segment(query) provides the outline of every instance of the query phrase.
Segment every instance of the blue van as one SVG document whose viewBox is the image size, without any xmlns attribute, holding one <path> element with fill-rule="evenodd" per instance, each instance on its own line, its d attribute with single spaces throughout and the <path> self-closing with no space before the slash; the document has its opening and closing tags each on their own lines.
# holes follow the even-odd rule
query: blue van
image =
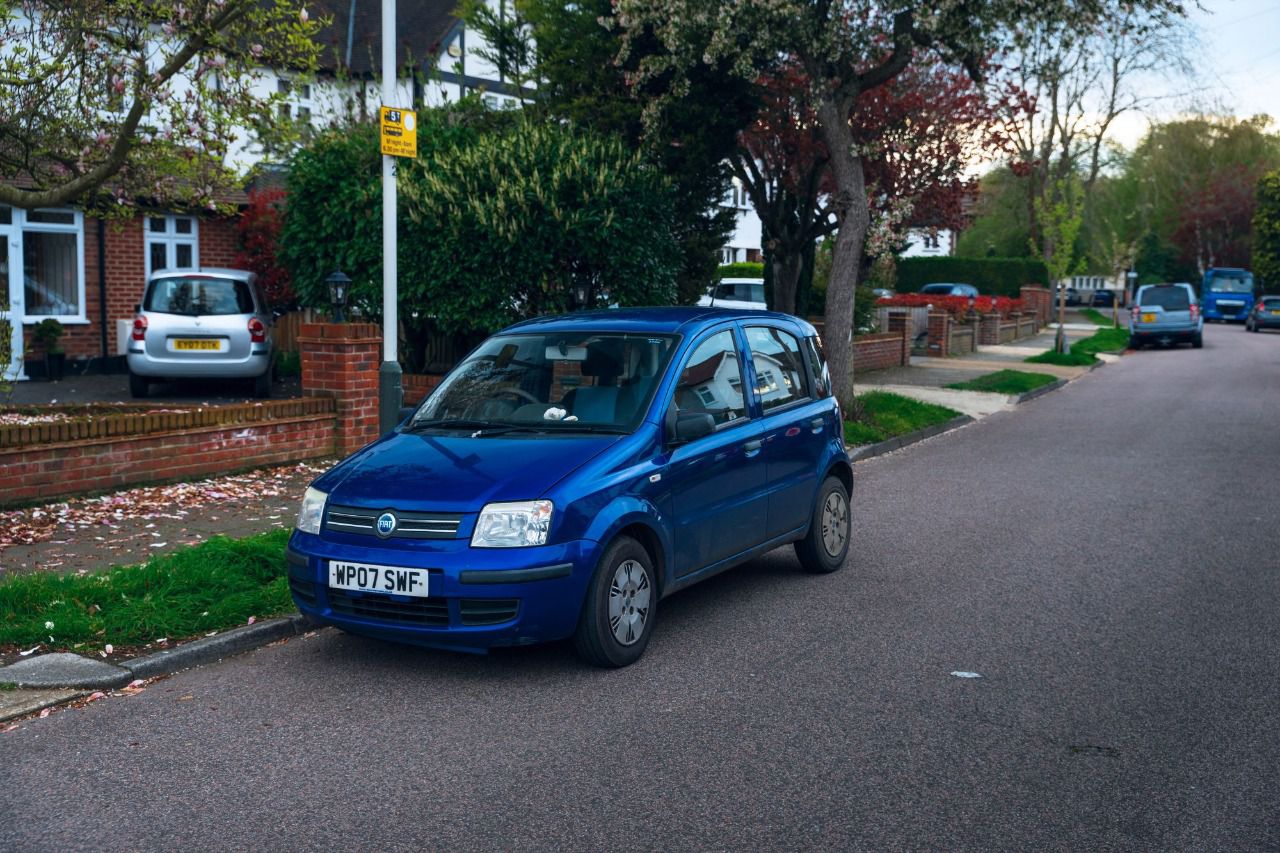
<svg viewBox="0 0 1280 853">
<path fill-rule="evenodd" d="M 639 658 L 650 639 L 661 598 L 786 543 L 794 543 L 801 565 L 813 572 L 838 570 L 849 549 L 852 472 L 819 338 L 811 325 L 794 317 L 769 312 L 696 308 L 608 310 L 537 319 L 515 325 L 489 338 L 468 356 L 400 426 L 319 477 L 307 491 L 287 552 L 289 587 L 301 613 L 349 632 L 409 643 L 473 651 L 573 637 L 580 656 L 599 666 L 624 666 Z"/>
<path fill-rule="evenodd" d="M 1201 305 L 1205 319 L 1222 321 L 1231 320 L 1246 321 L 1254 306 L 1254 280 L 1251 272 L 1238 268 L 1209 268 L 1204 275 L 1201 290 Z"/>
</svg>

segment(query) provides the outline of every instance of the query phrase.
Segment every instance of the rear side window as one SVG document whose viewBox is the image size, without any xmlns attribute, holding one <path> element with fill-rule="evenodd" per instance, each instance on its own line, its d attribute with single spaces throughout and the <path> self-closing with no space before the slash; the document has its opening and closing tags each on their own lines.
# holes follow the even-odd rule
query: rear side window
<svg viewBox="0 0 1280 853">
<path fill-rule="evenodd" d="M 816 397 L 823 398 L 830 396 L 830 387 L 829 374 L 820 342 L 816 337 L 805 337 L 804 344 L 808 358 L 810 382 Z"/>
<path fill-rule="evenodd" d="M 790 333 L 774 327 L 753 326 L 746 329 L 747 338 L 756 372 L 757 392 L 766 411 L 809 397 L 804 364 L 798 339 Z"/>
<path fill-rule="evenodd" d="M 247 314 L 254 312 L 253 298 L 248 284 L 240 279 L 203 278 L 165 278 L 156 280 L 151 283 L 143 306 L 145 311 L 195 316 Z"/>
<path fill-rule="evenodd" d="M 1145 307 L 1160 307 L 1167 311 L 1189 310 L 1191 304 L 1189 294 L 1186 288 L 1170 286 L 1157 286 L 1145 290 L 1141 297 L 1140 304 Z"/>
</svg>

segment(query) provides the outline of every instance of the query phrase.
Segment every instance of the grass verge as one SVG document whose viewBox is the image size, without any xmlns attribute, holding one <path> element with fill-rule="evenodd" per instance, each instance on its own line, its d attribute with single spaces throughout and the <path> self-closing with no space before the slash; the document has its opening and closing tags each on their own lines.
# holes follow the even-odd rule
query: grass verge
<svg viewBox="0 0 1280 853">
<path fill-rule="evenodd" d="M 949 389 L 989 392 L 1010 395 L 1021 394 L 1056 382 L 1056 377 L 1047 374 L 1006 369 L 981 376 L 969 381 L 947 385 Z"/>
<path fill-rule="evenodd" d="M 166 637 L 175 639 L 244 625 L 250 616 L 264 617 L 288 612 L 294 609 L 287 589 L 285 547 L 290 531 L 279 530 L 237 540 L 219 536 L 200 544 L 151 559 L 145 564 L 82 575 L 32 574 L 17 576 L 0 582 L 0 644 L 34 645 L 40 643 L 56 649 L 96 650 L 108 643 L 124 646 L 142 644 Z"/>
<path fill-rule="evenodd" d="M 1065 366 L 1089 366 L 1097 361 L 1096 355 L 1100 352 L 1119 353 L 1129 346 L 1129 332 L 1122 328 L 1103 328 L 1089 337 L 1071 344 L 1071 352 L 1064 354 L 1056 353 L 1052 349 L 1024 360 L 1029 363 L 1038 363 Z"/>
<path fill-rule="evenodd" d="M 1113 322 L 1111 318 L 1092 308 L 1083 308 L 1080 312 L 1083 316 L 1095 325 L 1106 327 L 1113 327 Z"/>
<path fill-rule="evenodd" d="M 844 425 L 846 443 L 850 445 L 872 444 L 957 418 L 959 413 L 943 406 L 922 402 L 896 394 L 879 391 L 872 391 L 859 395 L 861 415 L 857 421 L 846 421 Z"/>
</svg>

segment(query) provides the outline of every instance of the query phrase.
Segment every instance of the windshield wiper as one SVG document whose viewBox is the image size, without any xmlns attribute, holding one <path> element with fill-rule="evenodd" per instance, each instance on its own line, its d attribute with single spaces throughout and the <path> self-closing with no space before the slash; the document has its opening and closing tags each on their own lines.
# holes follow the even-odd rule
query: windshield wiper
<svg viewBox="0 0 1280 853">
<path fill-rule="evenodd" d="M 403 428 L 405 432 L 414 432 L 426 429 L 464 430 L 484 430 L 504 427 L 505 425 L 483 420 L 463 419 L 428 419 L 430 420 L 412 421 Z"/>
</svg>

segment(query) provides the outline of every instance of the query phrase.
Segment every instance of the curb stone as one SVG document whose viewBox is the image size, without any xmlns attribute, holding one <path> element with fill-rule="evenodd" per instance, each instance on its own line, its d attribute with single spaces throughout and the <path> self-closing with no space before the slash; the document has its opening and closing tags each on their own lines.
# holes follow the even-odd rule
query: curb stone
<svg viewBox="0 0 1280 853">
<path fill-rule="evenodd" d="M 874 444 L 854 448 L 849 451 L 850 461 L 856 462 L 882 455 L 912 444 L 941 434 L 974 422 L 974 418 L 968 415 L 961 415 L 956 418 Z"/>
<path fill-rule="evenodd" d="M 209 663 L 268 644 L 282 638 L 300 634 L 309 629 L 310 622 L 299 614 L 287 617 L 267 620 L 182 644 L 177 647 L 114 664 L 67 653 L 58 653 L 38 656 L 0 669 L 0 682 L 11 682 L 19 688 L 53 688 L 110 689 L 123 686 L 136 679 L 146 679 Z"/>
<path fill-rule="evenodd" d="M 16 689 L 0 691 L 0 723 L 34 714 L 44 709 L 89 696 L 91 691 L 72 689 Z"/>
<path fill-rule="evenodd" d="M 1024 392 L 1011 398 L 1011 402 L 1016 405 L 1023 403 L 1064 387 L 1071 380 L 1063 379 L 1057 379 L 1056 381 L 1027 392 Z"/>
</svg>

